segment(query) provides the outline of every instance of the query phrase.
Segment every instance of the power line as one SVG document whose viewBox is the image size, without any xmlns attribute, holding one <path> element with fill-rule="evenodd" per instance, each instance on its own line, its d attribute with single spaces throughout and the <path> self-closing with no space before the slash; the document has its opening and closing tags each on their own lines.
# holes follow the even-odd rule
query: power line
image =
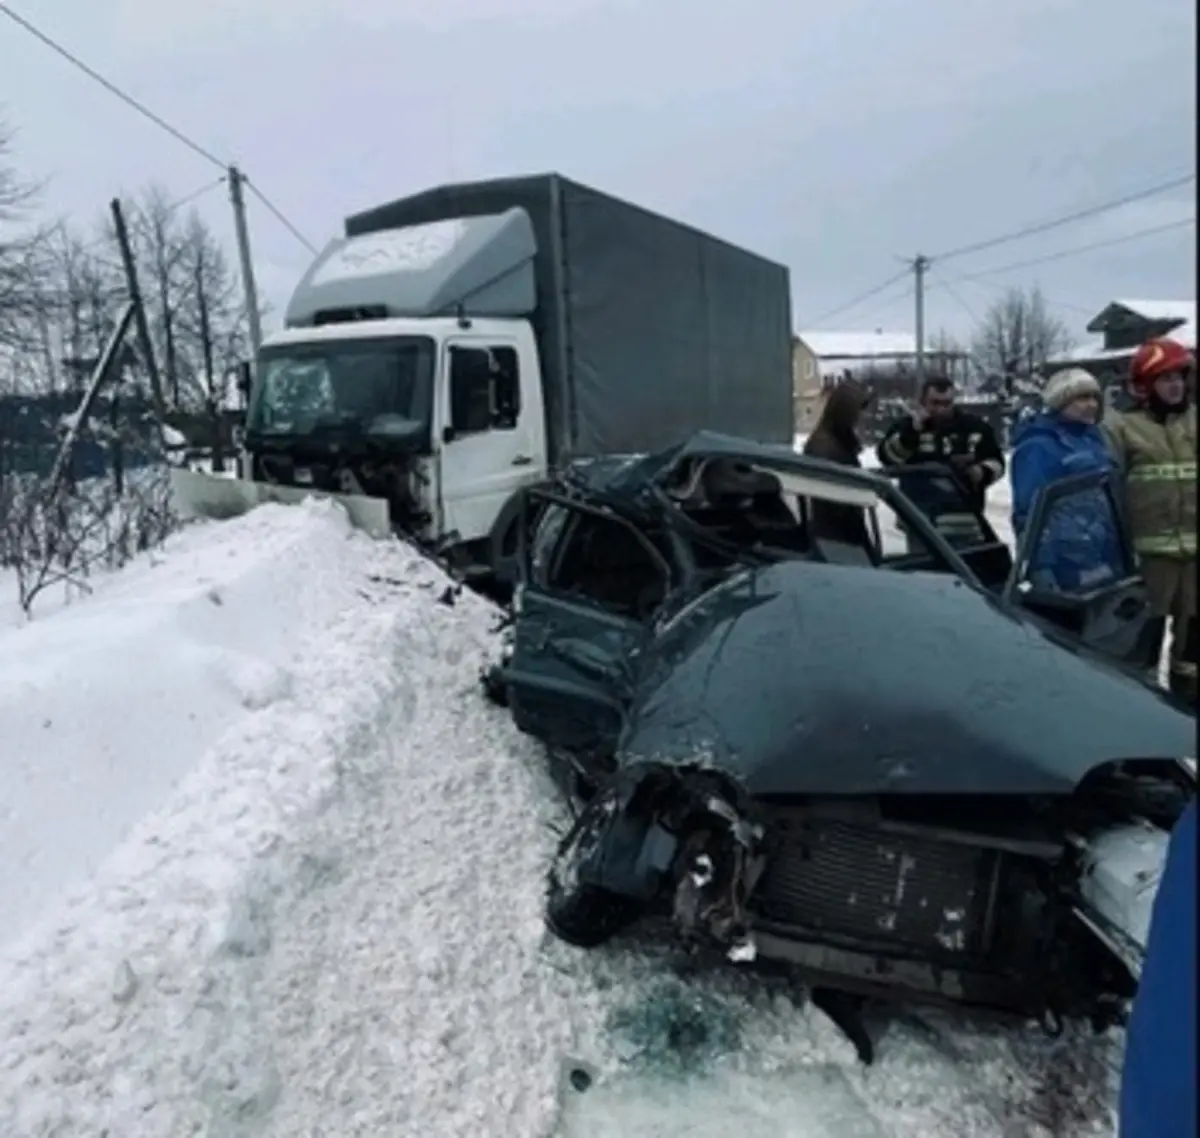
<svg viewBox="0 0 1200 1138">
<path fill-rule="evenodd" d="M 317 249 L 303 234 L 257 187 L 248 177 L 245 181 L 251 192 L 268 211 L 312 254 L 316 255 Z"/>
<path fill-rule="evenodd" d="M 229 165 L 209 150 L 151 110 L 143 103 L 97 71 L 56 40 L 15 11 L 6 3 L 0 0 L 0 13 L 7 16 L 37 39 L 128 106 L 204 159 L 225 172 Z M 252 185 L 252 190 L 276 218 L 311 252 L 316 252 L 314 247 L 273 203 L 269 201 Z M 196 196 L 212 187 L 206 185 Z"/>
<path fill-rule="evenodd" d="M 173 214 L 184 207 L 193 203 L 201 197 L 224 184 L 227 180 L 227 175 L 222 175 L 183 197 L 174 201 L 167 206 L 167 214 Z"/>
<path fill-rule="evenodd" d="M 900 281 L 908 277 L 911 271 L 908 266 L 881 283 L 841 305 L 824 313 L 813 321 L 814 327 L 833 317 L 856 307 L 873 298 Z"/>
<path fill-rule="evenodd" d="M 980 318 L 974 309 L 951 284 L 944 273 L 939 270 L 937 274 L 938 280 L 938 285 L 946 290 L 955 301 L 975 323 L 980 323 Z"/>
<path fill-rule="evenodd" d="M 1185 185 L 1195 180 L 1197 174 L 1193 172 L 1118 198 L 1095 205 L 1046 221 L 1029 225 L 994 238 L 958 247 L 932 257 L 932 260 L 942 261 L 980 251 L 1055 229 L 1078 221 L 1087 219 Z"/>
<path fill-rule="evenodd" d="M 994 276 L 1080 255 L 1096 250 L 1110 247 L 1195 224 L 1197 218 L 1189 217 L 1150 227 L 1112 238 L 1062 250 L 1053 253 L 971 273 L 960 274 L 966 279 L 973 280 L 981 277 Z"/>
<path fill-rule="evenodd" d="M 958 283 L 969 283 L 998 292 L 1006 293 L 1011 290 L 1011 286 L 1002 282 L 966 274 L 960 274 L 955 277 Z M 1070 310 L 1081 314 L 1094 315 L 1095 307 L 1087 307 L 1043 295 L 1043 299 L 1053 307 Z M 944 289 L 950 292 L 950 286 L 945 279 L 944 269 L 942 279 L 930 287 L 934 289 Z"/>
<path fill-rule="evenodd" d="M 211 180 L 190 193 L 169 203 L 164 210 L 164 216 L 171 216 L 186 206 L 191 204 L 204 195 L 224 184 L 227 179 L 224 175 L 216 179 Z M 111 234 L 105 234 L 81 245 L 80 249 L 85 252 L 109 245 L 112 239 Z"/>
<path fill-rule="evenodd" d="M 8 17 L 87 76 L 101 85 L 113 95 L 207 161 L 223 169 L 226 164 L 210 151 L 195 141 L 95 70 L 66 48 L 0 0 L 0 12 Z"/>
</svg>

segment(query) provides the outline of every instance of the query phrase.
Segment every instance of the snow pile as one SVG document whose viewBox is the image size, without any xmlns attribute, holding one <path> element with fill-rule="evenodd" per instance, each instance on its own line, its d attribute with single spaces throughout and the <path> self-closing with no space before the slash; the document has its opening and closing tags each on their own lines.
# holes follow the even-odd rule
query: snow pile
<svg viewBox="0 0 1200 1138">
<path fill-rule="evenodd" d="M 93 601 L 49 622 L 88 635 L 87 607 L 115 612 L 122 597 L 130 623 L 149 631 L 137 599 L 157 572 L 179 584 L 155 631 L 184 659 L 269 642 L 278 623 L 294 628 L 286 665 L 282 636 L 271 657 L 288 682 L 234 715 L 170 796 L 133 827 L 90 884 L 0 958 L 0 1136 L 168 1138 L 191 1134 L 222 1138 L 600 1138 L 608 1134 L 925 1138 L 1079 1135 L 1105 1132 L 1063 1115 L 1045 1087 L 1056 1067 L 1112 1045 L 1069 1037 L 1053 1047 L 1032 1033 L 936 1022 L 901 1017 L 878 1026 L 878 1064 L 861 1070 L 849 1045 L 791 981 L 731 970 L 700 974 L 647 931 L 588 954 L 550 940 L 542 925 L 543 874 L 564 816 L 538 749 L 477 693 L 478 669 L 493 647 L 495 611 L 402 546 L 347 533 L 335 510 L 262 508 L 243 520 L 188 533 L 159 568 L 126 574 Z M 225 588 L 245 638 L 240 644 L 196 587 L 224 557 L 248 560 L 269 544 L 260 566 L 288 594 L 302 587 L 289 563 L 303 558 L 319 583 L 302 602 L 255 593 L 251 569 Z M 128 747 L 165 750 L 187 733 L 181 722 L 130 716 L 157 737 L 141 741 L 129 726 Z M 92 686 L 77 695 L 77 714 L 101 713 L 117 693 Z M 199 666 L 188 673 L 197 690 L 178 699 L 200 698 L 212 674 Z M 157 678 L 168 661 L 161 657 L 125 670 Z M 79 741 L 75 767 L 109 762 Z M 310 533 L 304 549 L 286 539 L 291 526 Z"/>
<path fill-rule="evenodd" d="M 277 507 L 219 529 L 200 527 L 170 540 L 166 550 L 144 555 L 119 575 L 98 578 L 93 597 L 0 635 L 0 908 L 8 920 L 0 945 L 66 886 L 86 877 L 138 819 L 161 803 L 227 726 L 247 711 L 286 697 L 291 682 L 286 663 L 303 631 L 325 620 L 342 598 L 331 582 L 353 565 L 346 546 L 347 525 L 339 514 L 317 505 L 292 511 Z"/>
<path fill-rule="evenodd" d="M 542 958 L 541 883 L 557 816 L 540 764 L 501 711 L 483 705 L 475 682 L 494 612 L 474 596 L 440 605 L 447 579 L 404 547 L 349 534 L 332 508 L 264 508 L 238 522 L 195 529 L 193 559 L 177 548 L 163 567 L 117 578 L 101 598 L 46 621 L 43 636 L 63 649 L 105 635 L 111 674 L 61 688 L 61 709 L 75 688 L 77 717 L 125 714 L 124 744 L 141 758 L 196 744 L 189 711 L 211 695 L 213 667 L 224 682 L 253 672 L 238 653 L 308 611 L 283 684 L 231 683 L 238 703 L 251 690 L 250 703 L 158 809 L 149 811 L 103 864 L 91 884 L 10 948 L 0 965 L 0 1135 L 220 1135 L 409 1134 L 467 1135 L 545 1133 L 556 1117 L 560 1064 L 589 1000 Z M 106 748 L 77 743 L 75 766 L 93 794 L 108 778 L 136 799 L 139 771 L 126 772 L 114 720 Z M 223 624 L 202 584 L 220 589 L 217 565 L 265 545 L 261 589 L 244 573 L 229 603 L 241 619 Z M 175 581 L 162 605 L 136 603 L 155 571 Z M 148 702 L 164 718 L 138 717 L 137 684 L 173 683 Z M 125 667 L 108 622 L 123 606 L 129 631 Z M 294 561 L 321 583 L 322 595 L 306 594 Z M 27 683 L 31 698 L 50 691 L 46 675 Z M 64 843 L 76 820 L 63 818 Z"/>
</svg>

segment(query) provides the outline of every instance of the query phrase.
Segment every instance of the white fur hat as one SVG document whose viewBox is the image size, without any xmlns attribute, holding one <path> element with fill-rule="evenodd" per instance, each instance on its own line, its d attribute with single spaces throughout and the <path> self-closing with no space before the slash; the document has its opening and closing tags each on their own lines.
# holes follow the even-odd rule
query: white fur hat
<svg viewBox="0 0 1200 1138">
<path fill-rule="evenodd" d="M 1045 406 L 1052 410 L 1060 410 L 1082 395 L 1092 394 L 1100 399 L 1102 393 L 1098 382 L 1087 370 L 1080 368 L 1068 368 L 1057 372 L 1049 378 L 1042 392 L 1042 400 Z"/>
</svg>

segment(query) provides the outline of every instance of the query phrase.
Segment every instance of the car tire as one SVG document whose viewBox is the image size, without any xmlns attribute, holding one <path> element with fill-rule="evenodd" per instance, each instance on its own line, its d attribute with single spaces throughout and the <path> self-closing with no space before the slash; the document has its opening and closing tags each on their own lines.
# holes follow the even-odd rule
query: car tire
<svg viewBox="0 0 1200 1138">
<path fill-rule="evenodd" d="M 602 793 L 595 796 L 583 810 L 561 843 L 554 862 L 548 874 L 545 913 L 545 924 L 556 937 L 576 947 L 593 948 L 604 943 L 633 921 L 639 913 L 636 901 L 579 880 L 578 866 L 601 840 L 616 805 L 610 794 Z"/>
<path fill-rule="evenodd" d="M 573 890 L 564 888 L 552 876 L 548 888 L 545 916 L 546 925 L 554 936 L 572 946 L 587 949 L 598 947 L 623 930 L 636 916 L 636 909 L 631 902 L 605 890 L 590 886 L 583 886 Z"/>
</svg>

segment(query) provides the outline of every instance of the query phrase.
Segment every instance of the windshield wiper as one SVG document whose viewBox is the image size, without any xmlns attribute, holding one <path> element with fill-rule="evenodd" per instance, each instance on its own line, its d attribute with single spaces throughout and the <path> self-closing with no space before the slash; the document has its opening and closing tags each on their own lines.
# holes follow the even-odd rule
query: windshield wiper
<svg viewBox="0 0 1200 1138">
<path fill-rule="evenodd" d="M 247 435 L 267 438 L 312 439 L 327 439 L 335 437 L 361 438 L 364 434 L 364 427 L 358 416 L 351 414 L 345 414 L 339 417 L 325 415 L 306 421 L 302 420 L 282 426 L 248 428 Z"/>
</svg>

